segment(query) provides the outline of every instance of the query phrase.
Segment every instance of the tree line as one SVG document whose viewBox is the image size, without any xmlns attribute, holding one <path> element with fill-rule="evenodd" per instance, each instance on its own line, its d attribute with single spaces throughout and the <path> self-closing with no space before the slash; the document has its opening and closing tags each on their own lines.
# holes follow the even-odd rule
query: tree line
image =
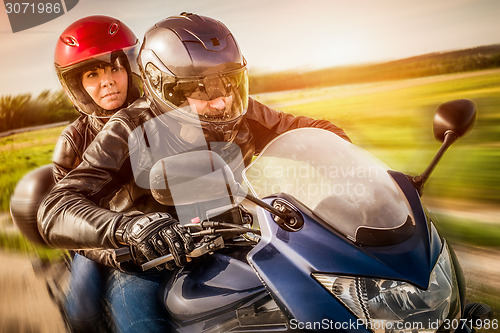
<svg viewBox="0 0 500 333">
<path fill-rule="evenodd" d="M 53 92 L 46 90 L 34 98 L 31 94 L 9 95 L 0 96 L 0 132 L 21 128 L 59 122 L 76 119 L 78 113 L 75 109 L 70 101 L 62 90 Z"/>
<path fill-rule="evenodd" d="M 250 86 L 253 93 L 290 90 L 327 86 L 405 79 L 487 69 L 492 68 L 500 68 L 500 44 L 478 47 L 469 49 L 427 54 L 393 61 L 373 64 L 329 68 L 311 71 L 290 71 L 254 76 L 250 76 Z"/>
</svg>

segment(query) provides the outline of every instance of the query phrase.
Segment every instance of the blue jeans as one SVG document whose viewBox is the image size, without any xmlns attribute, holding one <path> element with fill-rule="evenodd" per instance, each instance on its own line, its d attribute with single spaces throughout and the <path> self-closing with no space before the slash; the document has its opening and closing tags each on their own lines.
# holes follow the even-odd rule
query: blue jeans
<svg viewBox="0 0 500 333">
<path fill-rule="evenodd" d="M 154 270 L 138 274 L 126 273 L 103 266 L 83 256 L 76 254 L 72 263 L 72 271 L 69 292 L 66 298 L 65 310 L 72 332 L 86 332 L 107 331 L 107 328 L 112 328 L 114 332 L 165 332 L 174 331 L 169 324 L 167 313 L 162 297 L 165 284 L 172 273 L 165 270 L 161 272 Z M 108 317 L 103 315 L 103 303 L 106 308 Z"/>
<path fill-rule="evenodd" d="M 101 300 L 104 289 L 104 278 L 105 268 L 93 261 L 83 256 L 76 254 L 72 261 L 71 276 L 69 291 L 66 296 L 65 307 L 66 316 L 72 332 L 83 332 L 96 331 L 96 328 L 102 319 L 102 305 Z"/>
<path fill-rule="evenodd" d="M 114 325 L 114 332 L 126 333 L 137 332 L 169 332 L 174 330 L 169 323 L 168 316 L 162 297 L 164 286 L 171 273 L 170 271 L 164 271 L 160 272 L 154 271 L 134 274 L 126 273 L 116 270 L 112 270 L 108 277 L 105 296 L 106 306 Z"/>
</svg>

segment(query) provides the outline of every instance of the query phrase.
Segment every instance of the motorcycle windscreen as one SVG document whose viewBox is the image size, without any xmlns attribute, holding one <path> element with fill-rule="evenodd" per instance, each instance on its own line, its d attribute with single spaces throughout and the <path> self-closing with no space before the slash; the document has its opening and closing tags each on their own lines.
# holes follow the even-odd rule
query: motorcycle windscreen
<svg viewBox="0 0 500 333">
<path fill-rule="evenodd" d="M 414 232 L 415 224 L 408 201 L 400 188 L 388 172 L 388 167 L 366 151 L 344 140 L 332 132 L 315 128 L 301 128 L 284 133 L 268 144 L 257 158 L 244 171 L 244 180 L 252 193 L 261 198 L 282 193 L 289 194 L 306 206 L 320 219 L 356 243 L 369 246 L 388 245 L 398 243 L 410 237 Z"/>
</svg>

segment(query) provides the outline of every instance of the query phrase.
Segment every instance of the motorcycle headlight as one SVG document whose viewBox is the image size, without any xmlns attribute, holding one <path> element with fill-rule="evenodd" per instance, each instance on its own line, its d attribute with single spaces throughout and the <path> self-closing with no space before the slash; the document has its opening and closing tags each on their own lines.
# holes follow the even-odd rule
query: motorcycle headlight
<svg viewBox="0 0 500 333">
<path fill-rule="evenodd" d="M 450 306 L 456 302 L 458 288 L 448 247 L 446 242 L 435 266 L 431 273 L 429 285 L 425 291 L 406 282 L 364 277 L 354 277 L 320 273 L 312 273 L 314 278 L 363 322 L 366 327 L 374 332 L 436 332 L 450 312 Z"/>
</svg>

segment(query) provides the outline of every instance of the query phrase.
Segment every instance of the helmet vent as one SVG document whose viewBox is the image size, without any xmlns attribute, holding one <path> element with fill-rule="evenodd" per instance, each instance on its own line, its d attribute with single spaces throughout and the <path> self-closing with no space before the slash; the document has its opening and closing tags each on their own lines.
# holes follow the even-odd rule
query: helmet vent
<svg viewBox="0 0 500 333">
<path fill-rule="evenodd" d="M 66 44 L 69 46 L 77 46 L 79 45 L 78 42 L 75 37 L 71 36 L 67 36 L 63 37 L 61 35 L 61 40 Z"/>
<path fill-rule="evenodd" d="M 211 41 L 214 47 L 215 46 L 220 46 L 220 43 L 218 39 L 216 38 L 212 38 Z"/>
<path fill-rule="evenodd" d="M 119 29 L 119 27 L 117 23 L 112 23 L 109 28 L 109 34 L 112 35 L 116 34 Z"/>
</svg>

